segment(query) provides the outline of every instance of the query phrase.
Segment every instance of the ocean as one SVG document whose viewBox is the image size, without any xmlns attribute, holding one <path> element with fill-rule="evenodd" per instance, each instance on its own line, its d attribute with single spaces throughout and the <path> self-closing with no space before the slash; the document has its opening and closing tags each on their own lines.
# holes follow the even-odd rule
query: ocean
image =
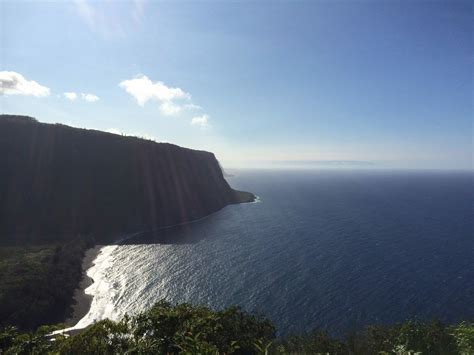
<svg viewBox="0 0 474 355">
<path fill-rule="evenodd" d="M 280 170 L 240 170 L 227 180 L 235 188 L 252 192 L 259 196 L 259 202 L 229 206 L 197 222 L 164 230 L 153 235 L 147 234 L 129 239 L 120 244 L 104 247 L 88 273 L 95 281 L 86 291 L 94 296 L 90 312 L 75 326 L 80 328 L 103 318 L 117 319 L 126 313 L 133 314 L 146 309 L 163 298 L 173 303 L 187 302 L 217 309 L 232 305 L 267 316 L 277 327 L 279 335 L 307 332 L 317 328 L 326 330 L 335 335 L 342 335 L 361 329 L 369 324 L 391 324 L 409 319 L 428 320 L 436 318 L 447 322 L 474 319 L 474 193 L 472 172 L 343 170 L 284 171 Z"/>
</svg>

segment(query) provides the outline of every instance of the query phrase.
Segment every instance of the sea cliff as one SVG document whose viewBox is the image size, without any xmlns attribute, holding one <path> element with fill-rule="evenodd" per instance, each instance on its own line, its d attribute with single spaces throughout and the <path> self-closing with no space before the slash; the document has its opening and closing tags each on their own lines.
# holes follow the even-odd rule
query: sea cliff
<svg viewBox="0 0 474 355">
<path fill-rule="evenodd" d="M 253 201 L 254 194 L 233 190 L 224 178 L 222 170 L 213 153 L 183 148 L 175 145 L 94 130 L 80 129 L 58 124 L 45 124 L 25 116 L 0 115 L 0 126 L 0 242 L 39 239 L 43 241 L 56 241 L 79 235 L 111 236 L 115 234 L 140 230 L 150 230 L 201 218 L 230 204 Z"/>
</svg>

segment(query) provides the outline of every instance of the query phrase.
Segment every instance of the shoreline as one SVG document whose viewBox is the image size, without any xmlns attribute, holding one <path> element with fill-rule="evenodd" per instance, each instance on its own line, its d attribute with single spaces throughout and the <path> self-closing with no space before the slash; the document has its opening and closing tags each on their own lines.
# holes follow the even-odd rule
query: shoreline
<svg viewBox="0 0 474 355">
<path fill-rule="evenodd" d="M 91 308 L 92 302 L 94 296 L 86 293 L 85 290 L 94 283 L 94 280 L 88 276 L 87 271 L 95 265 L 95 261 L 100 253 L 101 249 L 107 245 L 100 244 L 86 250 L 82 262 L 82 277 L 78 287 L 74 290 L 72 309 L 72 314 L 63 322 L 67 327 L 67 329 L 72 328 L 83 318 L 87 315 Z M 223 208 L 233 204 L 231 203 L 216 211 L 197 219 L 185 222 L 158 228 L 155 231 L 167 229 L 197 222 L 205 219 L 222 210 Z M 145 232 L 136 232 L 121 238 L 115 241 L 116 245 L 125 240 L 132 238 Z M 248 201 L 243 200 L 234 204 L 256 203 L 261 202 L 259 197 L 251 193 L 253 199 Z M 75 333 L 80 329 L 68 330 L 69 333 Z"/>
<path fill-rule="evenodd" d="M 94 280 L 87 275 L 87 271 L 94 265 L 94 262 L 99 254 L 101 249 L 105 245 L 95 245 L 95 246 L 86 250 L 82 262 L 82 277 L 78 287 L 74 290 L 72 309 L 72 314 L 63 322 L 69 327 L 73 327 L 88 313 L 91 307 L 93 296 L 86 293 L 85 291 L 89 286 L 93 284 Z"/>
</svg>

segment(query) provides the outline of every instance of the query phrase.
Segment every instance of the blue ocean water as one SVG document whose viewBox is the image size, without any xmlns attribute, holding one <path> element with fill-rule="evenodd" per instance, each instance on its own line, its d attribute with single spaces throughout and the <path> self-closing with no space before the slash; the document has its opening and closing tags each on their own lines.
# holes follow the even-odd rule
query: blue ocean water
<svg viewBox="0 0 474 355">
<path fill-rule="evenodd" d="M 334 334 L 342 334 L 375 323 L 389 324 L 408 319 L 426 320 L 436 318 L 450 322 L 474 318 L 474 193 L 472 172 L 358 171 L 337 170 L 327 171 L 261 171 L 241 170 L 228 180 L 233 187 L 254 192 L 262 202 L 229 206 L 198 222 L 164 231 L 157 238 L 149 235 L 131 239 L 124 244 L 106 250 L 96 265 L 94 299 L 88 319 L 115 318 L 147 308 L 159 299 L 165 298 L 172 302 L 187 302 L 206 305 L 216 309 L 236 304 L 249 311 L 263 313 L 277 325 L 280 335 L 323 328 Z"/>
</svg>

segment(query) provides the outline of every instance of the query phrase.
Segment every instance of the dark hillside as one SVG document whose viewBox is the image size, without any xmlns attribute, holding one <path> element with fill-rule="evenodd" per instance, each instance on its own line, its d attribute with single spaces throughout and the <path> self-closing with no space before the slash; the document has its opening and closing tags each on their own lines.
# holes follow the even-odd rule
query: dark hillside
<svg viewBox="0 0 474 355">
<path fill-rule="evenodd" d="M 7 243 L 17 241 L 38 240 L 47 241 L 79 234 L 110 235 L 123 232 L 156 228 L 188 221 L 205 216 L 229 204 L 252 201 L 254 197 L 251 193 L 235 192 L 226 182 L 218 162 L 212 153 L 182 148 L 178 146 L 98 131 L 74 128 L 59 124 L 45 124 L 24 116 L 0 115 L 0 242 Z"/>
</svg>

